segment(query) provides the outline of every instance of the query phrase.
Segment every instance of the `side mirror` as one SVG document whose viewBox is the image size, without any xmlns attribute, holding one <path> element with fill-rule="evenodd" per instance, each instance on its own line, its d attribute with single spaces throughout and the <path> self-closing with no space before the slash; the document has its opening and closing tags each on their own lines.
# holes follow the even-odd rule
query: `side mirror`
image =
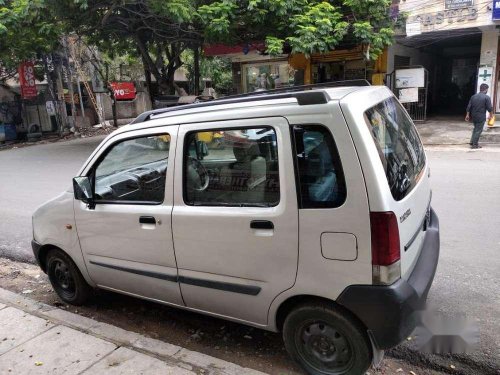
<svg viewBox="0 0 500 375">
<path fill-rule="evenodd" d="M 94 198 L 90 181 L 89 177 L 73 177 L 73 182 L 74 196 L 76 200 L 80 200 L 85 203 L 93 206 L 94 202 Z"/>
</svg>

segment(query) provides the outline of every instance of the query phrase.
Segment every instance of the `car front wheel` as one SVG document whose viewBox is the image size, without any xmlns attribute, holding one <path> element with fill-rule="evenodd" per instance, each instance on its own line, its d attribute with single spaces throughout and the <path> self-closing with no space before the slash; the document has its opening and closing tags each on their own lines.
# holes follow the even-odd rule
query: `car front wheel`
<svg viewBox="0 0 500 375">
<path fill-rule="evenodd" d="M 85 303 L 91 295 L 92 289 L 86 282 L 77 267 L 68 255 L 62 251 L 57 249 L 51 249 L 47 255 L 47 273 L 53 288 L 60 298 L 65 302 L 74 305 L 81 305 Z"/>
<path fill-rule="evenodd" d="M 316 375 L 363 374 L 369 368 L 371 361 L 371 345 L 363 327 L 347 315 L 327 304 L 318 303 L 302 305 L 291 311 L 284 322 L 283 335 L 285 346 L 290 356 L 295 360 L 310 374 Z"/>
</svg>

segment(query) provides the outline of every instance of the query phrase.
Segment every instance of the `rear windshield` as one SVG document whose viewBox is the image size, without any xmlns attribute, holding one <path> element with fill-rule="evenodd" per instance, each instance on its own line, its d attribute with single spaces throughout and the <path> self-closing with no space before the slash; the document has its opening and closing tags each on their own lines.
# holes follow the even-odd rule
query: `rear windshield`
<svg viewBox="0 0 500 375">
<path fill-rule="evenodd" d="M 425 155 L 423 147 L 414 125 L 401 106 L 395 98 L 390 98 L 365 111 L 365 118 L 378 150 L 379 155 L 386 173 L 387 180 L 394 199 L 399 200 L 403 199 L 413 188 L 417 183 L 424 166 L 425 166 Z"/>
</svg>

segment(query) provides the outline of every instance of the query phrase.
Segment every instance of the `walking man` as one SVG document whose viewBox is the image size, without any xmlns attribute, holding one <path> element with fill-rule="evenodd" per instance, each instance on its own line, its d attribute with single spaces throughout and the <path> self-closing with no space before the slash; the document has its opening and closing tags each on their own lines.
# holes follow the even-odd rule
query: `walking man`
<svg viewBox="0 0 500 375">
<path fill-rule="evenodd" d="M 491 117 L 493 109 L 491 99 L 487 94 L 489 87 L 487 84 L 481 84 L 480 88 L 480 92 L 472 96 L 467 107 L 467 113 L 465 119 L 468 123 L 471 119 L 474 126 L 470 143 L 471 149 L 477 149 L 482 147 L 478 144 L 486 119 L 486 112 L 488 111 Z"/>
</svg>

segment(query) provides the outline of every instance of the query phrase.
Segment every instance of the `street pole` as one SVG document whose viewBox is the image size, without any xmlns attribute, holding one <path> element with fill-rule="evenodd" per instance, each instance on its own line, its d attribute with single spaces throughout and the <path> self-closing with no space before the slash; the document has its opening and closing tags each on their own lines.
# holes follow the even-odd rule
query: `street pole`
<svg viewBox="0 0 500 375">
<path fill-rule="evenodd" d="M 67 61 L 68 75 L 68 87 L 71 100 L 72 116 L 72 126 L 76 131 L 76 107 L 74 101 L 74 97 L 73 78 L 71 66 L 69 59 L 67 38 L 65 35 L 63 38 L 63 44 L 65 55 Z"/>
<path fill-rule="evenodd" d="M 58 62 L 55 64 L 55 68 L 57 77 L 57 83 L 56 81 L 57 89 L 57 93 L 58 105 L 60 112 L 61 110 L 62 118 L 60 130 L 60 136 L 63 132 L 68 123 L 68 116 L 65 103 L 64 96 L 64 92 L 62 74 L 62 59 L 60 58 Z"/>
</svg>

